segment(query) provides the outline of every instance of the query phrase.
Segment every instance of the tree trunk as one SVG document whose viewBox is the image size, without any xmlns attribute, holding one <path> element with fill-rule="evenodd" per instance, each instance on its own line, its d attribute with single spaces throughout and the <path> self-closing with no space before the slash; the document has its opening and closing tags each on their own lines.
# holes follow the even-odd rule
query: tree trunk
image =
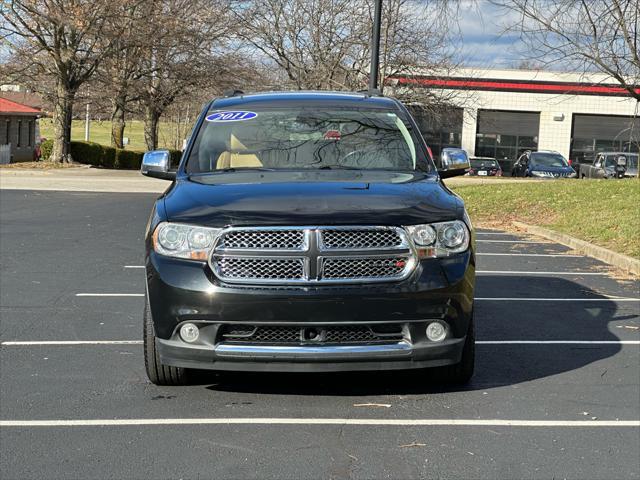
<svg viewBox="0 0 640 480">
<path fill-rule="evenodd" d="M 158 110 L 151 107 L 145 107 L 145 117 L 144 128 L 145 142 L 148 150 L 153 150 L 157 149 L 158 143 L 158 129 L 159 119 L 161 114 Z"/>
<path fill-rule="evenodd" d="M 69 163 L 72 161 L 70 150 L 71 125 L 75 92 L 66 85 L 62 84 L 57 86 L 55 103 L 54 108 L 53 123 L 54 127 L 53 146 L 52 153 L 49 160 L 52 162 Z"/>
<path fill-rule="evenodd" d="M 111 116 L 111 145 L 117 148 L 124 148 L 123 140 L 124 138 L 124 132 L 126 124 L 125 121 L 125 112 L 126 100 L 124 96 L 117 95 L 112 102 L 113 108 Z"/>
</svg>

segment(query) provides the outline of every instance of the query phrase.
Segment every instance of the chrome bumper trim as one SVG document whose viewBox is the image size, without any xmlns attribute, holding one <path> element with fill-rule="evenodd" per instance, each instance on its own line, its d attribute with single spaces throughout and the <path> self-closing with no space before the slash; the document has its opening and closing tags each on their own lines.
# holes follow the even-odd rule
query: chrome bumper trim
<svg viewBox="0 0 640 480">
<path fill-rule="evenodd" d="M 364 345 L 331 345 L 319 346 L 306 344 L 293 346 L 281 345 L 256 345 L 244 344 L 220 343 L 213 348 L 217 356 L 248 356 L 282 358 L 314 356 L 321 356 L 320 360 L 332 357 L 369 356 L 407 355 L 412 352 L 412 345 L 404 340 L 396 343 Z"/>
</svg>

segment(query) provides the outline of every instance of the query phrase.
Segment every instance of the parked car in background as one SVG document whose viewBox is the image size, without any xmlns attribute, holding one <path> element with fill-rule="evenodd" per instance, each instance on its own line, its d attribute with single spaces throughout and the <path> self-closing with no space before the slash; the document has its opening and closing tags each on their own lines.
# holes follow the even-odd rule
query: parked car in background
<svg viewBox="0 0 640 480">
<path fill-rule="evenodd" d="M 470 157 L 470 163 L 471 167 L 467 175 L 474 176 L 502 176 L 503 174 L 502 170 L 499 164 L 495 158 L 487 157 Z"/>
<path fill-rule="evenodd" d="M 610 178 L 638 177 L 638 154 L 625 152 L 600 152 L 596 155 L 592 164 L 582 164 L 580 168 L 580 178 L 599 178 L 603 179 Z"/>
<path fill-rule="evenodd" d="M 562 178 L 576 178 L 576 171 L 570 166 L 568 162 L 560 153 L 552 151 L 536 151 L 538 152 L 525 151 L 518 159 L 513 166 L 511 174 L 514 177 Z"/>
</svg>

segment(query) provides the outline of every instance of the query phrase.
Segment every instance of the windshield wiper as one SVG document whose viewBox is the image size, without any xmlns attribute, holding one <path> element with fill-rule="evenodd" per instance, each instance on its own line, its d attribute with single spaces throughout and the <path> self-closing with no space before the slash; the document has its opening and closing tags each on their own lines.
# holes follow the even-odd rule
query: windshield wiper
<svg viewBox="0 0 640 480">
<path fill-rule="evenodd" d="M 322 166 L 317 168 L 317 169 L 322 170 L 363 170 L 360 168 L 356 167 L 352 167 L 340 165 L 324 165 Z"/>
</svg>

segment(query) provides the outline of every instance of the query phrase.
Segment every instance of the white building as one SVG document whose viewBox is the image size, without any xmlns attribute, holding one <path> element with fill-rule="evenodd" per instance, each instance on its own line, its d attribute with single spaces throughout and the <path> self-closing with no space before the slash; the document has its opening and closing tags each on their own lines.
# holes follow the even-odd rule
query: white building
<svg viewBox="0 0 640 480">
<path fill-rule="evenodd" d="M 590 160 L 596 151 L 638 151 L 640 140 L 640 106 L 624 89 L 600 75 L 586 77 L 581 74 L 518 70 L 494 70 L 462 69 L 453 74 L 445 76 L 412 75 L 395 78 L 390 82 L 397 88 L 408 85 L 432 89 L 459 106 L 448 111 L 444 118 L 435 122 L 425 118 L 419 120 L 424 135 L 436 155 L 443 146 L 461 146 L 472 155 L 497 158 L 507 169 L 523 150 L 554 150 L 575 161 Z"/>
</svg>

